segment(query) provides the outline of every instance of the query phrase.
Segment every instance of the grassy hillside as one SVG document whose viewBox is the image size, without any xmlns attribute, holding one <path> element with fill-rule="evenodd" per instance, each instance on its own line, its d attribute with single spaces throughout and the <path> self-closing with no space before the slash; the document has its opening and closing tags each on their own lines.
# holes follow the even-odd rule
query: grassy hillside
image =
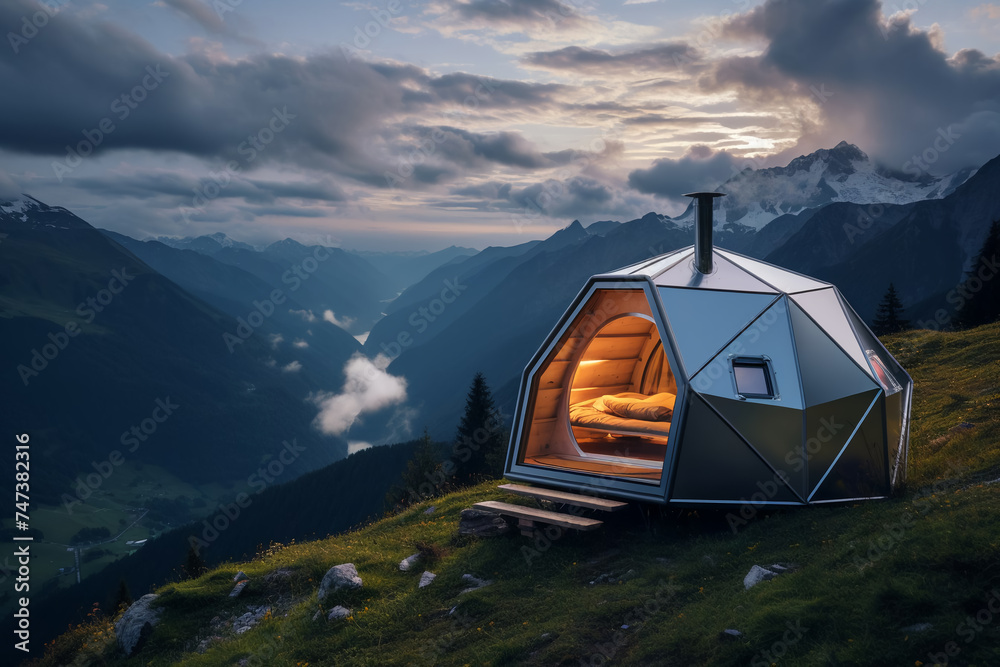
<svg viewBox="0 0 1000 667">
<path fill-rule="evenodd" d="M 221 505 L 231 505 L 239 492 L 247 493 L 252 500 L 241 509 L 238 517 L 212 539 L 201 518 L 164 532 L 138 550 L 125 544 L 126 540 L 147 537 L 137 524 L 121 540 L 83 552 L 83 582 L 76 584 L 74 574 L 59 577 L 62 588 L 53 592 L 55 581 L 45 578 L 61 566 L 74 565 L 73 554 L 65 552 L 65 545 L 35 542 L 32 547 L 32 633 L 39 642 L 54 638 L 70 624 L 80 621 L 95 602 L 108 609 L 121 580 L 137 595 L 176 579 L 194 536 L 209 540 L 208 546 L 201 545 L 201 555 L 209 565 L 248 558 L 272 542 L 314 539 L 344 531 L 382 513 L 386 491 L 396 482 L 416 448 L 417 441 L 367 449 L 283 484 L 274 484 L 263 490 L 247 486 L 229 489 L 201 510 L 206 522 L 220 522 Z M 72 514 L 76 522 L 70 530 L 99 525 L 99 517 L 110 516 L 113 523 L 104 524 L 117 534 L 112 503 L 122 499 L 120 494 L 112 499 L 103 497 Z M 0 613 L 13 613 L 17 596 L 12 586 L 0 589 Z M 86 560 L 89 553 L 108 551 L 95 561 Z M 46 540 L 61 539 L 57 531 Z M 164 490 L 175 494 L 182 488 Z"/>
<path fill-rule="evenodd" d="M 960 333 L 913 332 L 891 338 L 887 343 L 916 381 L 908 486 L 894 500 L 836 507 L 806 508 L 758 514 L 733 531 L 724 511 L 630 510 L 598 532 L 531 541 L 517 535 L 485 540 L 457 536 L 458 513 L 475 501 L 500 497 L 492 483 L 431 501 L 348 534 L 314 542 L 273 548 L 249 563 L 224 565 L 195 580 L 171 584 L 159 589 L 164 618 L 139 656 L 150 665 L 425 665 L 591 665 L 608 664 L 709 665 L 931 665 L 936 661 L 956 665 L 1000 665 L 1000 619 L 989 599 L 1000 594 L 1000 453 L 996 437 L 1000 391 L 1000 324 Z M 61 637 L 40 664 L 130 664 L 115 646 L 109 619 L 97 618 Z M 336 598 L 354 614 L 341 621 L 315 620 L 318 584 L 329 567 L 352 561 L 365 582 L 363 588 Z M 753 564 L 794 563 L 797 569 L 745 591 L 742 580 Z M 271 610 L 256 627 L 237 637 L 225 623 L 247 611 L 247 605 L 268 605 Z M 226 597 L 239 568 L 252 578 L 242 598 Z M 427 558 L 412 572 L 399 572 L 397 562 L 419 549 Z M 465 572 L 493 581 L 492 585 L 463 595 Z M 421 590 L 416 582 L 425 567 L 439 576 Z M 739 630 L 738 638 L 723 635 L 726 629 Z"/>
</svg>

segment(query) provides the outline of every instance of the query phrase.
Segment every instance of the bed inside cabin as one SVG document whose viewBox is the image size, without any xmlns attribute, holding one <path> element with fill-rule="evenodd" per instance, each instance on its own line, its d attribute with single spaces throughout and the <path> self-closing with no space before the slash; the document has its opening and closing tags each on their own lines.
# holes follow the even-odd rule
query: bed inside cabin
<svg viewBox="0 0 1000 667">
<path fill-rule="evenodd" d="M 527 437 L 522 440 L 519 461 L 524 464 L 659 483 L 669 438 L 677 387 L 645 294 L 641 289 L 596 290 L 559 341 L 533 382 L 530 399 L 532 403 Z"/>
</svg>

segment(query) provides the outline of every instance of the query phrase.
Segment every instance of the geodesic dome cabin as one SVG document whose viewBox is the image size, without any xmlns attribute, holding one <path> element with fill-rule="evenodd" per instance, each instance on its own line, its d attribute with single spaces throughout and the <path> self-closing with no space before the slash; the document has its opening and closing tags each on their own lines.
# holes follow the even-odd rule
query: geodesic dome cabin
<svg viewBox="0 0 1000 667">
<path fill-rule="evenodd" d="M 695 245 L 590 279 L 524 370 L 505 469 L 508 479 L 664 504 L 744 503 L 784 505 L 811 504 L 887 497 L 905 478 L 913 382 L 834 286 L 712 245 L 712 202 L 719 193 L 692 193 L 699 201 Z"/>
</svg>

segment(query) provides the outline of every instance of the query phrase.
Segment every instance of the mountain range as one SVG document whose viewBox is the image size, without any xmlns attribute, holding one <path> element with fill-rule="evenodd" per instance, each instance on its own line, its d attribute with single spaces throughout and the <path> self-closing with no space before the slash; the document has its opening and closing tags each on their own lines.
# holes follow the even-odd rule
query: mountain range
<svg viewBox="0 0 1000 667">
<path fill-rule="evenodd" d="M 717 225 L 739 224 L 759 230 L 776 218 L 787 213 L 796 214 L 838 202 L 865 204 L 875 203 L 902 204 L 946 197 L 976 172 L 972 166 L 944 176 L 934 176 L 911 165 L 904 170 L 888 169 L 873 162 L 868 155 L 855 145 L 843 141 L 831 149 L 822 149 L 794 159 L 785 166 L 757 169 L 747 167 L 734 175 L 717 188 L 728 196 L 717 203 Z M 693 224 L 695 217 L 693 204 L 675 219 L 681 225 Z"/>
<path fill-rule="evenodd" d="M 251 319 L 255 299 L 265 311 L 275 288 L 227 265 L 203 261 L 203 255 L 159 246 L 151 250 L 177 252 L 190 274 L 180 281 L 193 289 L 188 291 L 119 243 L 65 209 L 27 198 L 0 202 L 0 324 L 3 330 L 1 389 L 6 402 L 1 424 L 9 433 L 29 432 L 36 443 L 37 471 L 32 476 L 32 499 L 55 503 L 115 450 L 131 460 L 157 466 L 191 483 L 211 483 L 245 478 L 263 462 L 280 453 L 283 441 L 295 439 L 306 449 L 290 470 L 302 472 L 344 457 L 346 442 L 318 436 L 310 426 L 316 409 L 305 400 L 311 393 L 340 387 L 344 362 L 361 347 L 353 337 L 335 326 L 315 327 L 315 351 L 277 345 L 270 332 L 277 331 L 285 316 L 265 317 L 254 331 L 241 330 L 241 320 Z M 132 450 L 131 428 L 145 423 L 140 454 Z M 161 404 L 177 405 L 168 415 L 157 409 Z"/>
<path fill-rule="evenodd" d="M 439 269 L 403 293 L 371 333 L 364 347 L 367 354 L 387 353 L 393 360 L 388 371 L 407 377 L 413 396 L 434 398 L 415 407 L 435 435 L 446 438 L 458 415 L 462 392 L 475 371 L 482 371 L 497 390 L 498 404 L 512 412 L 521 370 L 589 276 L 602 273 L 693 243 L 690 220 L 652 213 L 622 224 L 603 222 L 586 229 L 578 221 L 544 241 L 510 248 L 491 248 L 468 260 Z M 995 158 L 941 198 L 898 203 L 831 202 L 776 216 L 758 231 L 747 225 L 717 220 L 714 240 L 717 245 L 835 283 L 863 317 L 870 321 L 889 284 L 894 283 L 914 324 L 946 325 L 955 314 L 954 290 L 961 284 L 993 220 L 1000 219 L 1000 158 Z M 853 146 L 842 144 L 832 151 L 823 151 L 792 161 L 786 173 L 835 173 L 864 155 Z M 462 292 L 452 303 L 433 308 L 448 283 L 460 285 Z M 764 176 L 742 175 L 743 183 L 777 181 L 782 173 L 767 169 Z M 360 435 L 377 441 L 378 434 L 361 426 Z M 941 179 L 929 194 L 941 194 Z M 399 345 L 401 333 L 409 345 Z"/>
<path fill-rule="evenodd" d="M 434 253 L 358 253 L 286 239 L 259 249 L 219 233 L 208 236 L 139 241 L 111 231 L 100 232 L 70 212 L 27 197 L 0 203 L 4 263 L 0 273 L 0 313 L 8 334 L 5 384 L 26 424 L 53 434 L 49 445 L 63 474 L 86 468 L 88 455 L 106 450 L 155 398 L 185 390 L 185 409 L 163 429 L 183 441 L 157 459 L 165 463 L 193 452 L 216 459 L 265 457 L 293 423 L 313 445 L 304 467 L 341 458 L 347 449 L 341 441 L 320 437 L 310 426 L 316 410 L 309 397 L 341 387 L 345 362 L 357 353 L 388 356 L 388 372 L 407 380 L 409 402 L 401 409 L 439 437 L 449 437 L 473 374 L 483 370 L 504 409 L 512 410 L 520 370 L 588 277 L 691 244 L 691 211 L 675 218 L 652 212 L 631 222 L 599 221 L 585 227 L 578 220 L 546 239 L 481 250 L 453 247 Z M 990 221 L 1000 217 L 995 191 L 1000 180 L 1000 160 L 944 178 L 912 177 L 876 167 L 858 147 L 845 143 L 794 160 L 785 167 L 741 172 L 723 184 L 715 240 L 718 245 L 836 283 L 862 316 L 869 319 L 890 282 L 894 282 L 912 320 L 938 317 L 979 247 Z M 385 443 L 388 424 L 401 415 L 399 406 L 357 420 L 345 437 L 362 442 Z M 115 269 L 136 277 L 98 313 L 77 308 L 107 287 Z M 78 320 L 79 335 L 51 361 L 43 354 L 70 322 Z M 45 425 L 41 396 L 63 407 Z M 246 337 L 225 338 L 254 316 Z M 285 298 L 279 308 L 266 304 L 274 289 Z M 763 210 L 772 218 L 758 229 Z"/>
</svg>

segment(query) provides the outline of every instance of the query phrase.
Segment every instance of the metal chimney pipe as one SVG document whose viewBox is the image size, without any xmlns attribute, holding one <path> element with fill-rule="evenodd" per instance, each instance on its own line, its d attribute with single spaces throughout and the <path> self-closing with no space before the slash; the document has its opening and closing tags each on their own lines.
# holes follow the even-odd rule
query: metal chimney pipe
<svg viewBox="0 0 1000 667">
<path fill-rule="evenodd" d="M 703 274 L 710 274 L 713 269 L 713 244 L 712 240 L 713 228 L 713 210 L 714 198 L 725 196 L 724 194 L 715 192 L 696 192 L 683 195 L 696 199 L 698 212 L 695 230 L 695 251 L 694 256 L 696 269 Z"/>
</svg>

